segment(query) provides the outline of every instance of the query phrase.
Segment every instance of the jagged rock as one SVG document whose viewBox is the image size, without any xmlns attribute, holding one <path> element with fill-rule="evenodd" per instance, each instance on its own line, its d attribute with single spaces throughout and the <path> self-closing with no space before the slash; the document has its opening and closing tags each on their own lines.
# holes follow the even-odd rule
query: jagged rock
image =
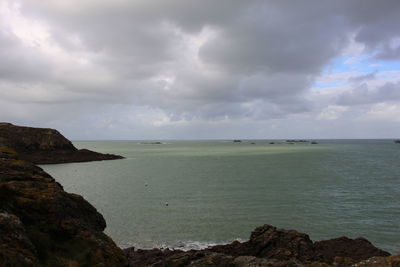
<svg viewBox="0 0 400 267">
<path fill-rule="evenodd" d="M 369 259 L 365 260 L 353 265 L 353 267 L 400 267 L 400 255 L 395 255 L 397 256 L 381 257 L 373 257 Z"/>
<path fill-rule="evenodd" d="M 81 196 L 67 193 L 63 190 L 62 186 L 40 168 L 30 163 L 16 158 L 16 153 L 0 149 L 0 266 L 126 266 L 126 259 L 122 252 L 109 237 L 102 232 L 105 228 L 106 224 L 102 215 Z"/>
<path fill-rule="evenodd" d="M 129 266 L 141 267 L 142 266 L 148 266 L 157 262 L 163 261 L 167 258 L 173 255 L 179 254 L 180 253 L 184 253 L 184 252 L 180 250 L 176 250 L 164 249 L 166 250 L 158 249 L 156 248 L 147 250 L 141 249 L 136 249 L 133 247 L 129 247 L 131 248 L 124 249 L 124 253 L 128 259 L 129 261 Z"/>
<path fill-rule="evenodd" d="M 284 261 L 294 259 L 298 260 L 301 262 L 307 262 L 316 261 L 320 259 L 316 253 L 313 244 L 308 235 L 291 230 L 280 229 L 270 225 L 263 225 L 263 226 L 256 228 L 251 234 L 249 241 L 241 243 L 237 241 L 227 245 L 221 245 L 213 247 L 209 250 L 235 256 L 253 256 L 263 258 L 275 259 Z"/>
<path fill-rule="evenodd" d="M 25 160 L 38 164 L 50 164 L 57 163 L 80 162 L 119 159 L 123 158 L 122 156 L 107 154 L 103 154 L 85 149 L 78 150 L 73 144 L 56 130 L 52 129 L 16 126 L 9 123 L 0 123 L 0 147 L 8 147 L 13 149 L 19 153 L 19 158 Z"/>
<path fill-rule="evenodd" d="M 27 237 L 25 229 L 17 216 L 8 213 L 4 213 L 0 213 L 0 260 L 1 266 L 38 266 L 37 254 L 35 248 L 28 237 Z"/>
<path fill-rule="evenodd" d="M 270 225 L 264 225 L 255 229 L 251 234 L 249 241 L 245 242 L 241 242 L 235 241 L 229 244 L 223 245 L 218 245 L 201 250 L 193 250 L 189 251 L 152 249 L 153 250 L 137 250 L 130 248 L 124 250 L 125 253 L 131 266 L 225 266 L 248 267 L 252 266 L 267 267 L 282 267 L 289 266 L 298 267 L 302 266 L 317 267 L 326 267 L 330 266 L 343 267 L 357 266 L 356 263 L 374 256 L 389 255 L 389 254 L 375 247 L 366 240 L 362 238 L 356 239 L 340 238 L 312 243 L 308 235 L 292 230 L 281 229 Z"/>
<path fill-rule="evenodd" d="M 364 238 L 358 237 L 360 238 L 352 239 L 345 237 L 340 237 L 338 238 L 315 242 L 315 247 L 318 253 L 322 255 L 324 262 L 332 263 L 336 257 L 340 257 L 351 258 L 357 262 L 368 259 L 375 256 L 387 256 L 391 255 L 387 252 L 379 249 L 372 245 L 369 241 Z"/>
<path fill-rule="evenodd" d="M 233 256 L 201 249 L 200 251 L 194 250 L 189 251 L 173 250 L 166 249 L 136 250 L 133 248 L 124 249 L 124 251 L 129 261 L 129 266 L 136 267 L 144 267 L 148 266 L 157 267 L 181 267 L 185 266 L 196 267 L 203 267 L 207 266 L 216 267 L 288 267 L 286 266 L 295 267 L 304 267 L 307 265 L 295 260 L 289 260 L 283 261 L 272 259 L 259 258 L 252 256 Z"/>
<path fill-rule="evenodd" d="M 281 261 L 275 259 L 271 259 L 259 258 L 251 256 L 240 256 L 235 258 L 233 262 L 234 266 L 241 267 L 305 267 L 306 265 L 295 260 L 291 260 Z"/>
</svg>

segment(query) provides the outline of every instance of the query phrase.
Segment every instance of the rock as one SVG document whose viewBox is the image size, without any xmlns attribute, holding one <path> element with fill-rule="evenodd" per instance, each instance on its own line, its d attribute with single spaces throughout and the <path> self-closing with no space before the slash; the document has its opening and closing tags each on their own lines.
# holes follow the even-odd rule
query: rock
<svg viewBox="0 0 400 267">
<path fill-rule="evenodd" d="M 229 244 L 223 245 L 218 245 L 201 250 L 189 250 L 191 251 L 151 249 L 153 250 L 136 250 L 132 248 L 125 249 L 124 252 L 128 259 L 130 266 L 235 266 L 239 267 L 258 266 L 278 267 L 293 266 L 326 267 L 330 266 L 343 267 L 358 266 L 356 263 L 374 256 L 384 255 L 388 255 L 388 253 L 378 249 L 363 238 L 355 239 L 341 238 L 316 242 L 311 241 L 308 235 L 292 230 L 281 229 L 270 225 L 264 225 L 255 229 L 251 234 L 249 241 L 245 242 L 241 242 L 235 241 Z"/>
<path fill-rule="evenodd" d="M 378 267 L 376 266 L 383 267 L 400 267 L 400 255 L 395 255 L 397 256 L 381 257 L 373 257 L 369 259 L 365 260 L 353 265 L 355 267 Z"/>
<path fill-rule="evenodd" d="M 275 259 L 278 260 L 285 261 L 294 259 L 303 262 L 308 262 L 315 261 L 320 259 L 315 251 L 313 242 L 310 239 L 308 235 L 292 230 L 288 230 L 280 229 L 270 225 L 263 225 L 263 226 L 256 228 L 251 234 L 249 241 L 241 243 L 237 241 L 227 245 L 221 245 L 213 247 L 209 250 L 235 256 L 253 256 L 261 258 Z"/>
<path fill-rule="evenodd" d="M 290 266 L 297 267 L 305 265 L 295 260 L 281 261 L 274 259 L 269 259 L 259 258 L 252 256 L 237 256 L 237 257 L 221 253 L 211 252 L 213 251 L 202 250 L 198 251 L 194 250 L 189 251 L 173 250 L 166 249 L 166 250 L 157 249 L 145 250 L 136 250 L 133 248 L 124 249 L 124 251 L 129 261 L 129 266 L 140 267 L 150 266 L 177 267 L 187 266 L 194 267 L 203 267 L 207 266 L 216 267 L 253 267 L 257 266 L 264 267 L 285 267 Z"/>
<path fill-rule="evenodd" d="M 305 267 L 306 265 L 299 262 L 295 260 L 280 261 L 275 259 L 270 259 L 260 258 L 249 256 L 241 256 L 234 258 L 233 265 L 239 267 L 256 267 L 254 266 L 261 267 Z"/>
<path fill-rule="evenodd" d="M 149 266 L 156 263 L 160 264 L 164 264 L 168 263 L 172 264 L 172 261 L 181 258 L 180 262 L 188 263 L 190 260 L 187 259 L 189 254 L 191 254 L 180 250 L 160 249 L 154 248 L 156 249 L 145 250 L 139 249 L 137 250 L 133 247 L 129 248 L 123 250 L 129 262 L 129 266 L 141 267 L 142 266 Z M 186 255 L 186 260 L 185 258 Z"/>
<path fill-rule="evenodd" d="M 121 159 L 124 157 L 110 154 L 103 154 L 85 149 L 78 150 L 73 144 L 56 130 L 52 129 L 16 126 L 9 123 L 0 123 L 0 147 L 8 147 L 18 152 L 20 159 L 26 160 L 38 164 L 68 163 L 69 162 L 81 162 L 105 160 Z"/>
<path fill-rule="evenodd" d="M 324 262 L 331 263 L 333 262 L 335 257 L 344 257 L 353 259 L 357 262 L 368 259 L 375 256 L 390 256 L 389 253 L 379 249 L 372 245 L 369 241 L 364 238 L 358 237 L 360 238 L 352 239 L 345 237 L 340 237 L 338 238 L 315 242 L 315 247 L 317 252 L 322 255 Z"/>
<path fill-rule="evenodd" d="M 103 216 L 81 196 L 67 193 L 63 190 L 62 186 L 40 168 L 26 161 L 19 160 L 15 152 L 0 150 L 0 266 L 126 266 L 126 259 L 122 252 L 108 236 L 102 233 L 106 226 Z"/>
<path fill-rule="evenodd" d="M 2 266 L 38 266 L 39 262 L 38 262 L 36 250 L 27 235 L 25 229 L 17 216 L 7 213 L 2 212 L 0 215 L 0 262 Z"/>
<path fill-rule="evenodd" d="M 140 144 L 155 145 L 161 145 L 164 143 L 157 141 L 155 142 L 141 142 Z"/>
</svg>

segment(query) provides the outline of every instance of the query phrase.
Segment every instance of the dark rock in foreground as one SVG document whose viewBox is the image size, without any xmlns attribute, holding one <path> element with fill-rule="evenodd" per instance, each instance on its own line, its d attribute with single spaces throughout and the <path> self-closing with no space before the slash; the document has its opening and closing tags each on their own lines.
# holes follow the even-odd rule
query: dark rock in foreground
<svg viewBox="0 0 400 267">
<path fill-rule="evenodd" d="M 66 193 L 57 182 L 40 168 L 28 162 L 17 159 L 15 152 L 10 149 L 2 147 L 0 151 L 0 266 L 126 266 L 126 259 L 122 252 L 108 236 L 103 233 L 106 223 L 103 217 L 95 208 L 79 195 Z"/>
<path fill-rule="evenodd" d="M 315 248 L 323 257 L 324 262 L 332 263 L 336 256 L 351 258 L 357 262 L 363 260 L 367 259 L 374 256 L 389 256 L 390 254 L 375 247 L 369 241 L 364 238 L 359 237 L 355 239 L 350 239 L 346 237 L 341 237 L 337 238 L 328 240 L 315 242 Z"/>
<path fill-rule="evenodd" d="M 234 242 L 230 244 L 215 246 L 209 249 L 211 251 L 236 256 L 252 256 L 262 258 L 273 258 L 279 260 L 286 260 L 295 259 L 301 262 L 309 262 L 321 259 L 316 253 L 314 246 L 308 235 L 292 230 L 288 230 L 280 229 L 269 225 L 265 225 L 255 229 L 251 234 L 249 241 L 241 243 L 239 242 Z"/>
<path fill-rule="evenodd" d="M 279 229 L 270 225 L 265 225 L 255 229 L 251 234 L 249 241 L 241 243 L 237 241 L 224 245 L 218 245 L 202 250 L 180 251 L 182 250 L 162 250 L 158 249 L 146 250 L 137 250 L 130 248 L 124 250 L 131 266 L 239 266 L 322 266 L 352 266 L 357 263 L 375 257 L 388 257 L 390 254 L 375 247 L 365 239 L 361 238 L 354 239 L 344 238 L 340 238 L 316 242 L 311 241 L 308 235 L 294 230 Z M 380 258 L 381 262 L 387 260 L 386 258 Z"/>
<path fill-rule="evenodd" d="M 58 163 L 81 162 L 120 159 L 124 158 L 122 156 L 110 154 L 104 154 L 84 149 L 76 149 L 73 144 L 56 130 L 53 129 L 16 126 L 9 123 L 0 123 L 0 145 L 14 149 L 19 155 L 20 159 L 29 161 L 38 164 L 53 164 Z"/>
</svg>

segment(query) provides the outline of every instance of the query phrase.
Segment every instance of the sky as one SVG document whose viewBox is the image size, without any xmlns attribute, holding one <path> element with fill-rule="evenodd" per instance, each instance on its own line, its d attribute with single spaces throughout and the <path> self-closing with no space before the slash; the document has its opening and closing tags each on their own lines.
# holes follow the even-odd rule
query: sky
<svg viewBox="0 0 400 267">
<path fill-rule="evenodd" d="M 68 138 L 78 140 L 228 139 L 346 138 L 400 138 L 400 0 L 217 0 L 67 0 L 0 0 L 0 120 L 19 125 L 56 128 Z"/>
</svg>

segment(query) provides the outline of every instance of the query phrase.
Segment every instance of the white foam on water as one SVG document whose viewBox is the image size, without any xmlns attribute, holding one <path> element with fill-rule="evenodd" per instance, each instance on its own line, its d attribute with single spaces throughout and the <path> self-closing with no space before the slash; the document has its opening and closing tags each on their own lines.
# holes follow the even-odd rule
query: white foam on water
<svg viewBox="0 0 400 267">
<path fill-rule="evenodd" d="M 225 245 L 233 242 L 234 241 L 244 242 L 244 240 L 240 239 L 235 239 L 235 240 L 224 242 L 213 242 L 191 241 L 185 241 L 179 242 L 175 244 L 165 243 L 157 243 L 157 242 L 152 245 L 145 245 L 133 242 L 126 243 L 121 245 L 122 248 L 135 247 L 135 249 L 151 249 L 156 248 L 161 249 L 180 250 L 184 251 L 195 250 L 200 250 L 208 248 L 213 246 L 220 245 Z"/>
</svg>

